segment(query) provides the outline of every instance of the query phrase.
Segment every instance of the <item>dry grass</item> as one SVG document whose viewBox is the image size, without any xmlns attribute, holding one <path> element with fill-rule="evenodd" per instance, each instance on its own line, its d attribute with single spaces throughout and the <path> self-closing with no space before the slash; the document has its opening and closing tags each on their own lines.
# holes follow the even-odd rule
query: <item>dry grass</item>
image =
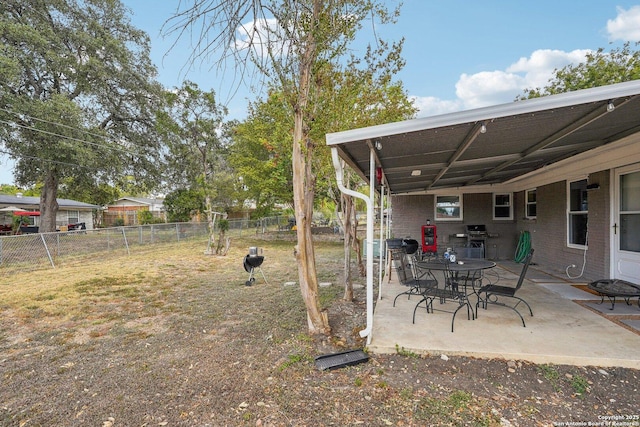
<svg viewBox="0 0 640 427">
<path fill-rule="evenodd" d="M 0 426 L 284 426 L 366 425 L 371 426 L 465 425 L 486 426 L 505 425 L 500 418 L 511 420 L 511 425 L 549 425 L 555 420 L 596 421 L 601 414 L 636 414 L 638 371 L 618 369 L 608 371 L 606 376 L 593 369 L 576 372 L 571 367 L 556 367 L 559 377 L 577 380 L 548 382 L 535 365 L 521 364 L 514 373 L 503 361 L 462 358 L 425 358 L 410 354 L 374 355 L 368 363 L 328 372 L 315 370 L 313 359 L 318 354 L 363 346 L 355 337 L 364 326 L 364 291 L 358 287 L 355 304 L 341 301 L 342 286 L 320 288 L 321 305 L 328 308 L 334 335 L 327 340 L 307 335 L 306 314 L 298 286 L 282 286 L 286 282 L 297 282 L 292 241 L 235 240 L 227 257 L 204 256 L 205 240 L 150 246 L 128 256 L 111 254 L 93 255 L 60 268 L 6 275 L 0 282 Z M 318 274 L 321 281 L 339 283 L 342 270 L 342 242 L 316 243 Z M 254 286 L 244 286 L 248 276 L 241 264 L 249 246 L 262 246 L 266 258 L 262 267 L 269 282 L 268 286 L 259 275 Z"/>
<path fill-rule="evenodd" d="M 247 293 L 252 296 L 261 289 L 262 275 L 256 275 L 256 286 L 250 290 L 244 284 L 248 276 L 241 263 L 249 245 L 264 247 L 266 259 L 261 268 L 272 285 L 281 285 L 286 282 L 297 282 L 292 242 L 245 241 L 236 243 L 227 256 L 221 257 L 205 255 L 206 242 L 199 239 L 181 243 L 149 246 L 129 256 L 105 254 L 91 256 L 60 268 L 15 274 L 5 277 L 0 285 L 0 307 L 5 315 L 16 319 L 18 324 L 33 325 L 37 321 L 50 331 L 64 324 L 66 337 L 76 331 L 82 336 L 100 336 L 119 325 L 127 325 L 134 320 L 139 325 L 145 325 L 145 320 L 193 309 L 188 307 L 197 303 L 189 293 L 206 287 L 211 291 L 207 296 L 209 303 L 223 302 L 232 293 Z M 320 243 L 319 248 L 319 277 L 323 280 L 335 281 L 342 249 L 339 243 Z M 327 303 L 334 299 L 336 293 L 325 294 L 323 300 Z M 290 297 L 295 300 L 298 296 L 294 285 Z M 1 338 L 8 339 L 6 330 Z"/>
</svg>

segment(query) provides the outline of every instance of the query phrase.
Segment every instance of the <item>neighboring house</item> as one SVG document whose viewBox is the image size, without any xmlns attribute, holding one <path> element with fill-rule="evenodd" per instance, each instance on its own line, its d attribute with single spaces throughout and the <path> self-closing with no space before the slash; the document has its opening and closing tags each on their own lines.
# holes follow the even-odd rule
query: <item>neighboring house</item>
<svg viewBox="0 0 640 427">
<path fill-rule="evenodd" d="M 148 211 L 152 213 L 155 218 L 166 222 L 166 215 L 163 203 L 165 199 L 157 198 L 123 197 L 108 205 L 106 210 L 103 214 L 103 220 L 106 226 L 112 226 L 119 218 L 123 225 L 136 225 L 139 223 L 138 216 L 138 211 Z"/>
<path fill-rule="evenodd" d="M 94 229 L 93 211 L 100 209 L 100 206 L 67 199 L 56 199 L 59 207 L 56 217 L 56 225 L 58 229 L 81 223 L 85 224 L 86 229 Z M 0 194 L 0 209 L 10 207 L 15 207 L 29 211 L 39 212 L 40 204 L 40 197 L 24 196 L 20 194 L 14 195 L 8 195 Z M 11 225 L 13 214 L 5 211 L 0 213 L 0 225 Z M 35 215 L 33 216 L 24 216 L 24 222 L 30 225 L 39 226 L 39 217 Z"/>
<path fill-rule="evenodd" d="M 520 237 L 530 236 L 531 246 L 536 249 L 533 262 L 542 268 L 561 277 L 589 281 L 602 278 L 617 278 L 640 284 L 640 80 L 628 82 L 495 106 L 329 134 L 325 137 L 334 157 L 334 165 L 339 176 L 343 161 L 367 181 L 381 181 L 385 196 L 393 207 L 391 237 L 421 239 L 421 227 L 428 221 L 437 227 L 437 249 L 475 244 L 482 245 L 485 258 L 513 260 Z M 485 225 L 486 232 L 473 241 L 468 225 Z"/>
</svg>

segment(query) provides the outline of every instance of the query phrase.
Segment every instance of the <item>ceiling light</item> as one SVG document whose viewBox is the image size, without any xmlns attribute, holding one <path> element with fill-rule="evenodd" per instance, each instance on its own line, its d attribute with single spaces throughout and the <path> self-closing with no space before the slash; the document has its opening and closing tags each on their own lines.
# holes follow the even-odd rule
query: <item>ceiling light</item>
<svg viewBox="0 0 640 427">
<path fill-rule="evenodd" d="M 485 124 L 482 124 L 482 125 L 480 129 L 480 133 L 484 133 L 482 134 L 486 133 L 487 129 Z"/>
<path fill-rule="evenodd" d="M 414 170 L 411 172 L 411 176 L 420 176 L 421 174 L 421 170 Z"/>
<path fill-rule="evenodd" d="M 376 140 L 374 145 L 377 150 L 380 151 L 382 148 L 382 144 L 380 140 Z"/>
<path fill-rule="evenodd" d="M 611 112 L 614 111 L 615 107 L 613 101 L 609 101 L 607 105 L 607 112 Z"/>
</svg>

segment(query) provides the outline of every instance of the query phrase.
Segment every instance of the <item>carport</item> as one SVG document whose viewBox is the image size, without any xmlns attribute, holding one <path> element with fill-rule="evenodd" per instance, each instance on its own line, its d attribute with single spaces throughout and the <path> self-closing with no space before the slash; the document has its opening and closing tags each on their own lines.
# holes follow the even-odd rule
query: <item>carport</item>
<svg viewBox="0 0 640 427">
<path fill-rule="evenodd" d="M 439 189 L 454 188 L 473 188 L 490 192 L 497 185 L 509 185 L 535 172 L 589 151 L 602 149 L 640 131 L 640 80 L 623 83 L 437 116 L 422 118 L 327 134 L 326 141 L 331 150 L 338 183 L 344 193 L 363 199 L 367 204 L 367 253 L 373 254 L 375 193 L 380 194 L 381 206 L 385 196 L 392 195 L 431 194 Z M 373 328 L 373 258 L 367 257 L 367 328 L 360 333 L 370 341 Z M 369 195 L 365 196 L 343 186 L 343 168 L 345 163 L 368 183 L 373 184 Z"/>
</svg>

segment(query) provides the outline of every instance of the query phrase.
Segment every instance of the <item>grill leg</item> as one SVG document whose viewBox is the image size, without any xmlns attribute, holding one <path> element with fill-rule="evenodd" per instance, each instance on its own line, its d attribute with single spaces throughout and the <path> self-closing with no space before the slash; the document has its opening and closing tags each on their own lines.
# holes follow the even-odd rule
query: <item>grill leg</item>
<svg viewBox="0 0 640 427">
<path fill-rule="evenodd" d="M 254 268 L 252 267 L 250 271 L 249 278 L 245 283 L 246 286 L 252 286 L 255 281 L 254 274 Z"/>
<path fill-rule="evenodd" d="M 263 272 L 263 271 L 259 266 L 258 269 L 260 272 L 265 282 L 265 284 L 268 284 L 268 282 Z"/>
</svg>

